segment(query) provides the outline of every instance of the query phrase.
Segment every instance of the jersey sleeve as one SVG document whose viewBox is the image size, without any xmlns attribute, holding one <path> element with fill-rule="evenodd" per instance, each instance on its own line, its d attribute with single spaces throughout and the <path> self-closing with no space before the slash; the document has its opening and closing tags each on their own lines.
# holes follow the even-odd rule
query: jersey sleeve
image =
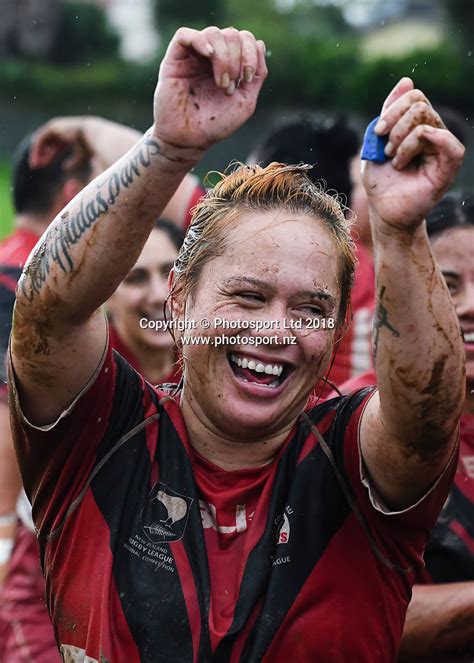
<svg viewBox="0 0 474 663">
<path fill-rule="evenodd" d="M 372 549 L 381 562 L 406 572 L 422 567 L 422 555 L 431 530 L 434 526 L 448 495 L 456 468 L 457 454 L 456 450 L 436 481 L 417 502 L 402 510 L 396 511 L 388 509 L 379 496 L 366 468 L 360 451 L 360 428 L 363 412 L 375 389 L 370 388 L 362 390 L 342 399 L 338 414 L 339 424 L 344 431 L 343 436 L 344 442 L 341 447 L 334 446 L 338 465 L 343 470 L 341 474 L 346 481 L 348 494 L 353 501 L 352 510 L 369 537 Z"/>
<path fill-rule="evenodd" d="M 62 523 L 76 500 L 81 499 L 98 464 L 124 435 L 144 419 L 146 410 L 150 411 L 153 400 L 150 396 L 151 386 L 119 355 L 108 344 L 98 368 L 84 389 L 53 424 L 37 427 L 28 422 L 22 412 L 11 359 L 9 363 L 9 392 L 13 437 L 26 493 L 33 507 L 33 519 L 40 534 L 48 535 Z"/>
</svg>

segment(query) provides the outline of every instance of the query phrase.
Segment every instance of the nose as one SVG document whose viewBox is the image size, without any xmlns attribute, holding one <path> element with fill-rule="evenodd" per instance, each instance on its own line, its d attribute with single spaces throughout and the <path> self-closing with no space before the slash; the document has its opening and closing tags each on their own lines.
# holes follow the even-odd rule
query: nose
<svg viewBox="0 0 474 663">
<path fill-rule="evenodd" d="M 275 302 L 270 306 L 266 307 L 262 313 L 258 318 L 264 326 L 261 328 L 252 332 L 252 335 L 263 337 L 270 337 L 272 345 L 290 345 L 289 341 L 284 342 L 295 335 L 292 331 L 287 313 L 286 307 L 283 303 Z"/>
<path fill-rule="evenodd" d="M 465 286 L 461 293 L 456 296 L 454 301 L 456 312 L 459 319 L 465 318 L 467 319 L 474 320 L 474 278 L 465 283 Z"/>
</svg>

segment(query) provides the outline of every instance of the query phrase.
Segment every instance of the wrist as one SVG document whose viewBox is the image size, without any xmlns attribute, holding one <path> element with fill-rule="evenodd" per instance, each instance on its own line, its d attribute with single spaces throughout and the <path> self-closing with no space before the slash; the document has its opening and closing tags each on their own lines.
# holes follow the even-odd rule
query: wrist
<svg viewBox="0 0 474 663">
<path fill-rule="evenodd" d="M 395 243 L 398 245 L 409 247 L 421 240 L 425 241 L 427 239 L 426 224 L 424 220 L 413 226 L 407 226 L 402 224 L 398 224 L 384 220 L 375 210 L 371 208 L 369 214 L 372 238 L 374 246 L 379 245 L 391 245 Z"/>
<path fill-rule="evenodd" d="M 157 142 L 160 148 L 160 153 L 163 158 L 167 160 L 172 168 L 180 169 L 191 170 L 203 157 L 207 150 L 199 147 L 174 144 L 161 137 L 159 131 L 154 124 L 145 134 L 145 135 Z"/>
</svg>

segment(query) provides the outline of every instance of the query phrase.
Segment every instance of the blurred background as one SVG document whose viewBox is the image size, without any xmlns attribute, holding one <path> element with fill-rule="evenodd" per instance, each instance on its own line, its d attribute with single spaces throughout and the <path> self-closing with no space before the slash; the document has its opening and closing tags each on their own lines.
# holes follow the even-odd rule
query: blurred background
<svg viewBox="0 0 474 663">
<path fill-rule="evenodd" d="M 96 114 L 145 130 L 152 122 L 152 97 L 161 58 L 172 33 L 180 26 L 202 27 L 214 25 L 249 29 L 266 42 L 270 74 L 262 93 L 257 112 L 250 122 L 229 140 L 210 151 L 197 170 L 201 177 L 209 170 L 223 170 L 232 159 L 245 159 L 255 142 L 274 125 L 300 114 L 349 117 L 361 130 L 378 111 L 387 92 L 402 75 L 410 75 L 434 103 L 456 110 L 467 134 L 468 152 L 459 183 L 468 188 L 474 180 L 474 159 L 471 152 L 474 120 L 474 1 L 468 0 L 161 0 L 0 0 L 0 238 L 11 229 L 10 162 L 14 149 L 23 136 L 54 115 Z"/>
</svg>

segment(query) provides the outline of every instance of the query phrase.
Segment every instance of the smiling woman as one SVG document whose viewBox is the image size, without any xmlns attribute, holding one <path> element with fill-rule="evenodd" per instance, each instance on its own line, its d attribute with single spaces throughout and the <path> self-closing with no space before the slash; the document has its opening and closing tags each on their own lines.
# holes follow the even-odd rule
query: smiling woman
<svg viewBox="0 0 474 663">
<path fill-rule="evenodd" d="M 107 309 L 111 319 L 111 345 L 152 383 L 179 382 L 180 374 L 173 351 L 173 338 L 166 324 L 164 309 L 168 294 L 168 278 L 182 243 L 183 235 L 171 222 L 161 219 L 156 222 L 136 263 L 114 293 L 107 302 Z"/>
<path fill-rule="evenodd" d="M 184 176 L 212 144 L 229 136 L 251 115 L 266 74 L 265 47 L 250 32 L 210 27 L 200 32 L 183 28 L 175 34 L 162 64 L 154 100 L 154 124 L 133 150 L 87 187 L 53 223 L 26 266 L 17 295 L 10 372 L 15 441 L 25 487 L 32 500 L 48 591 L 48 605 L 63 658 L 75 661 L 202 663 L 309 661 L 383 663 L 396 661 L 414 569 L 420 566 L 427 534 L 444 503 L 453 474 L 458 422 L 463 399 L 462 344 L 444 280 L 431 254 L 423 219 L 452 182 L 464 154 L 461 144 L 444 128 L 430 103 L 409 79 L 402 79 L 387 97 L 376 131 L 389 136 L 392 162 L 365 165 L 364 180 L 371 212 L 379 296 L 374 358 L 379 388 L 317 404 L 312 395 L 329 363 L 332 350 L 344 327 L 354 266 L 353 244 L 339 204 L 310 182 L 303 166 L 241 167 L 220 181 L 198 207 L 170 278 L 170 309 L 182 347 L 184 383 L 175 393 L 153 387 L 111 348 L 101 307 L 133 267 L 160 213 Z M 137 329 L 143 316 L 157 311 L 138 297 L 133 304 Z M 233 326 L 231 339 L 223 342 L 219 319 Z M 271 344 L 263 341 L 273 321 Z M 184 324 L 201 320 L 201 329 Z M 95 211 L 83 222 L 90 203 Z"/>
<path fill-rule="evenodd" d="M 263 429 L 271 439 L 268 445 L 252 452 L 242 444 L 223 450 L 220 445 L 212 445 L 209 451 L 214 461 L 229 468 L 267 461 L 282 442 L 315 386 L 324 374 L 346 317 L 355 265 L 354 247 L 348 224 L 338 203 L 305 175 L 306 166 L 290 166 L 274 163 L 265 168 L 243 165 L 221 180 L 196 207 L 192 223 L 173 270 L 171 297 L 175 318 L 206 318 L 214 323 L 208 333 L 211 339 L 221 334 L 222 320 L 235 331 L 232 340 L 241 332 L 240 342 L 229 344 L 205 343 L 187 344 L 185 352 L 185 383 L 183 398 L 195 412 L 193 394 L 199 394 L 198 423 L 222 431 L 236 442 L 260 438 Z M 274 327 L 269 343 L 249 345 L 248 336 L 266 338 L 269 325 Z M 314 321 L 337 318 L 337 327 L 316 328 Z M 294 336 L 296 343 L 284 342 Z M 203 334 L 198 328 L 194 335 Z M 254 332 L 245 332 L 253 326 Z"/>
</svg>

